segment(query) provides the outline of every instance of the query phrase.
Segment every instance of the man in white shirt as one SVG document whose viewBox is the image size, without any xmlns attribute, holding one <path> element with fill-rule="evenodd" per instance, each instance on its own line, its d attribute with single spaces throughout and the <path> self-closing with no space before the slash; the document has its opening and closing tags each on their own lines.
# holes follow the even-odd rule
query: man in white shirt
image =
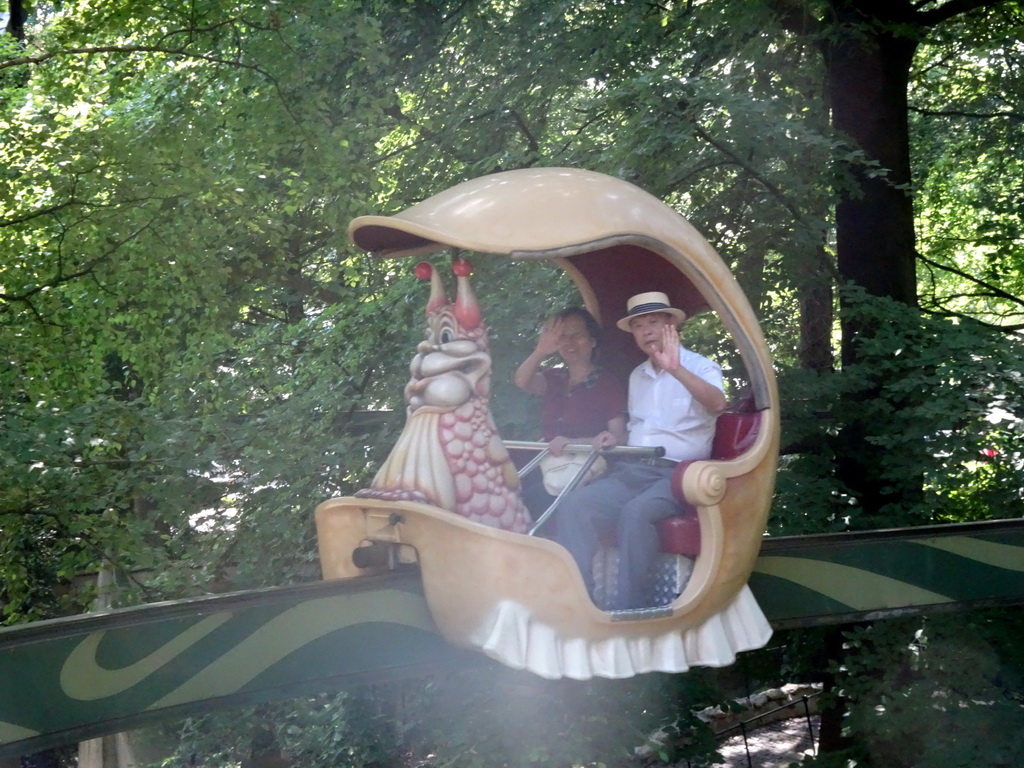
<svg viewBox="0 0 1024 768">
<path fill-rule="evenodd" d="M 629 445 L 664 447 L 663 459 L 630 461 L 617 459 L 611 473 L 590 485 L 572 492 L 564 499 L 558 513 L 558 541 L 570 551 L 579 566 L 588 587 L 592 591 L 592 563 L 603 533 L 616 530 L 619 549 L 618 603 L 612 608 L 622 610 L 646 607 L 651 596 L 650 567 L 660 549 L 656 522 L 682 511 L 671 490 L 671 475 L 678 461 L 709 458 L 717 417 L 726 407 L 721 370 L 717 364 L 681 346 L 677 327 L 686 314 L 670 305 L 667 295 L 659 291 L 634 295 L 627 303 L 627 315 L 616 323 L 620 329 L 632 333 L 636 344 L 649 357 L 630 374 L 628 397 L 629 421 L 627 427 Z"/>
</svg>

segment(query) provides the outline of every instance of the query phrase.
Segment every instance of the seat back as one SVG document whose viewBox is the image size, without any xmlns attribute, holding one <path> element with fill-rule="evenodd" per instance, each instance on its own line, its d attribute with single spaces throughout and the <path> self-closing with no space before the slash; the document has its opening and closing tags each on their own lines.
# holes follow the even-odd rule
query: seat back
<svg viewBox="0 0 1024 768">
<path fill-rule="evenodd" d="M 683 508 L 681 514 L 660 520 L 657 525 L 662 551 L 696 558 L 700 551 L 700 527 L 696 509 L 681 498 L 681 476 L 690 462 L 681 462 L 673 474 L 673 491 Z M 727 460 L 736 458 L 752 446 L 757 436 L 761 420 L 761 412 L 754 410 L 739 410 L 722 413 L 717 419 L 711 459 L 716 460 Z"/>
<path fill-rule="evenodd" d="M 718 416 L 712 448 L 711 459 L 726 460 L 735 458 L 743 453 L 752 446 L 758 434 L 762 414 L 758 411 L 726 412 Z"/>
</svg>

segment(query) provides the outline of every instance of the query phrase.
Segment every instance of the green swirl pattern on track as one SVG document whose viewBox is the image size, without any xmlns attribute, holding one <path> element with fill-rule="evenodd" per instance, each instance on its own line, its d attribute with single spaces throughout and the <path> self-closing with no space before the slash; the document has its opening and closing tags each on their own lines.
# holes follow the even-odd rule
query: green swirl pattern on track
<svg viewBox="0 0 1024 768">
<path fill-rule="evenodd" d="M 358 624 L 371 622 L 379 615 L 403 617 L 399 623 L 433 632 L 433 626 L 421 597 L 397 590 L 320 598 L 301 603 L 270 619 L 197 671 L 192 677 L 149 705 L 151 710 L 234 694 L 259 675 L 310 643 L 330 633 Z M 87 636 L 69 654 L 61 670 L 60 681 L 62 690 L 71 700 L 92 701 L 113 697 L 143 682 L 233 618 L 230 612 L 222 612 L 207 617 L 169 639 L 157 649 L 140 659 L 124 666 L 107 668 L 97 662 L 97 653 L 107 633 L 98 631 Z"/>
<path fill-rule="evenodd" d="M 32 737 L 37 736 L 39 732 L 31 730 L 6 722 L 0 722 L 0 744 L 5 743 L 28 739 Z"/>
<path fill-rule="evenodd" d="M 21 754 L 197 711 L 338 689 L 348 681 L 424 674 L 434 665 L 492 663 L 482 655 L 449 647 L 438 634 L 427 607 L 416 570 L 379 577 L 264 590 L 146 606 L 0 629 L 0 757 Z M 931 607 L 1024 603 L 1024 519 L 958 526 L 765 540 L 749 584 L 767 617 L 777 628 L 881 617 Z"/>
<path fill-rule="evenodd" d="M 454 656 L 440 637 L 427 608 L 417 574 L 353 583 L 326 583 L 156 605 L 37 623 L 0 631 L 0 757 L 102 733 L 106 723 L 117 721 L 122 729 L 205 706 L 249 703 L 311 692 L 337 690 L 340 680 L 405 673 Z"/>
<path fill-rule="evenodd" d="M 231 613 L 221 613 L 208 617 L 169 640 L 161 647 L 138 661 L 121 668 L 109 669 L 100 667 L 96 662 L 96 653 L 106 633 L 102 631 L 91 633 L 69 654 L 62 668 L 60 678 L 61 688 L 69 698 L 84 701 L 92 701 L 116 695 L 138 684 L 202 639 L 215 629 L 231 619 Z"/>
<path fill-rule="evenodd" d="M 929 607 L 1024 601 L 1024 520 L 962 526 L 944 526 L 879 533 L 799 538 L 766 542 L 750 580 L 750 586 L 766 614 L 775 626 L 794 626 L 804 623 L 834 622 L 840 616 L 876 617 Z M 973 535 L 955 535 L 960 529 Z"/>
<path fill-rule="evenodd" d="M 956 537 L 957 538 L 925 540 L 921 544 L 939 549 L 982 563 L 1010 570 L 1024 572 L 1024 547 L 982 540 Z"/>
<path fill-rule="evenodd" d="M 404 617 L 403 624 L 428 631 L 433 631 L 433 623 L 422 599 L 408 593 L 392 592 L 357 595 L 354 599 L 324 598 L 297 605 L 275 618 L 243 640 L 228 653 L 216 659 L 191 679 L 152 704 L 149 708 L 156 709 L 231 694 L 297 650 L 330 633 L 366 621 L 367 617 L 384 614 Z"/>
<path fill-rule="evenodd" d="M 757 572 L 794 581 L 804 586 L 815 584 L 817 592 L 856 611 L 865 611 L 880 607 L 938 604 L 951 601 L 949 597 L 896 579 L 859 568 L 807 558 L 769 556 L 759 558 L 756 567 Z"/>
</svg>

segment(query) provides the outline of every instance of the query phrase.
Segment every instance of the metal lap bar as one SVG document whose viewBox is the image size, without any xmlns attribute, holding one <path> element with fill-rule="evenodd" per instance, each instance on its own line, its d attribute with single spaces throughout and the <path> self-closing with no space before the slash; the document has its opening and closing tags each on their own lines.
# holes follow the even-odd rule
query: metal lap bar
<svg viewBox="0 0 1024 768">
<path fill-rule="evenodd" d="M 505 449 L 514 450 L 528 450 L 537 451 L 537 455 L 535 456 L 517 472 L 519 478 L 521 479 L 532 471 L 542 460 L 548 453 L 548 444 L 545 442 L 523 441 L 504 441 Z M 591 446 L 587 445 L 586 450 L 592 450 Z"/>
<path fill-rule="evenodd" d="M 562 450 L 589 454 L 574 476 L 529 530 L 527 535 L 533 536 L 547 522 L 557 509 L 563 497 L 579 485 L 600 454 L 607 457 L 658 458 L 664 455 L 664 447 L 619 446 L 597 451 L 589 444 L 569 444 Z M 517 441 L 504 441 L 505 448 L 512 450 L 533 450 L 539 453 L 518 472 L 520 479 L 532 471 L 549 452 L 547 442 Z"/>
</svg>

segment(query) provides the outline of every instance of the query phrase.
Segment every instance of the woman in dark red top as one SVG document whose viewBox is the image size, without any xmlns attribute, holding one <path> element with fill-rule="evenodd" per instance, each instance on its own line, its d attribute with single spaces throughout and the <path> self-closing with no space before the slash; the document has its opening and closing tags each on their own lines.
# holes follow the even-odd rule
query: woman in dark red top
<svg viewBox="0 0 1024 768">
<path fill-rule="evenodd" d="M 580 307 L 571 307 L 556 314 L 543 328 L 534 351 L 517 369 L 514 380 L 517 386 L 527 392 L 543 397 L 542 413 L 543 439 L 548 442 L 551 455 L 560 455 L 568 443 L 588 443 L 599 449 L 626 443 L 626 395 L 621 383 L 597 365 L 594 356 L 600 340 L 601 328 L 588 311 Z M 544 489 L 539 471 L 525 477 L 523 491 L 524 500 L 536 519 L 554 499 Z M 541 370 L 541 363 L 557 351 L 564 365 Z"/>
</svg>

